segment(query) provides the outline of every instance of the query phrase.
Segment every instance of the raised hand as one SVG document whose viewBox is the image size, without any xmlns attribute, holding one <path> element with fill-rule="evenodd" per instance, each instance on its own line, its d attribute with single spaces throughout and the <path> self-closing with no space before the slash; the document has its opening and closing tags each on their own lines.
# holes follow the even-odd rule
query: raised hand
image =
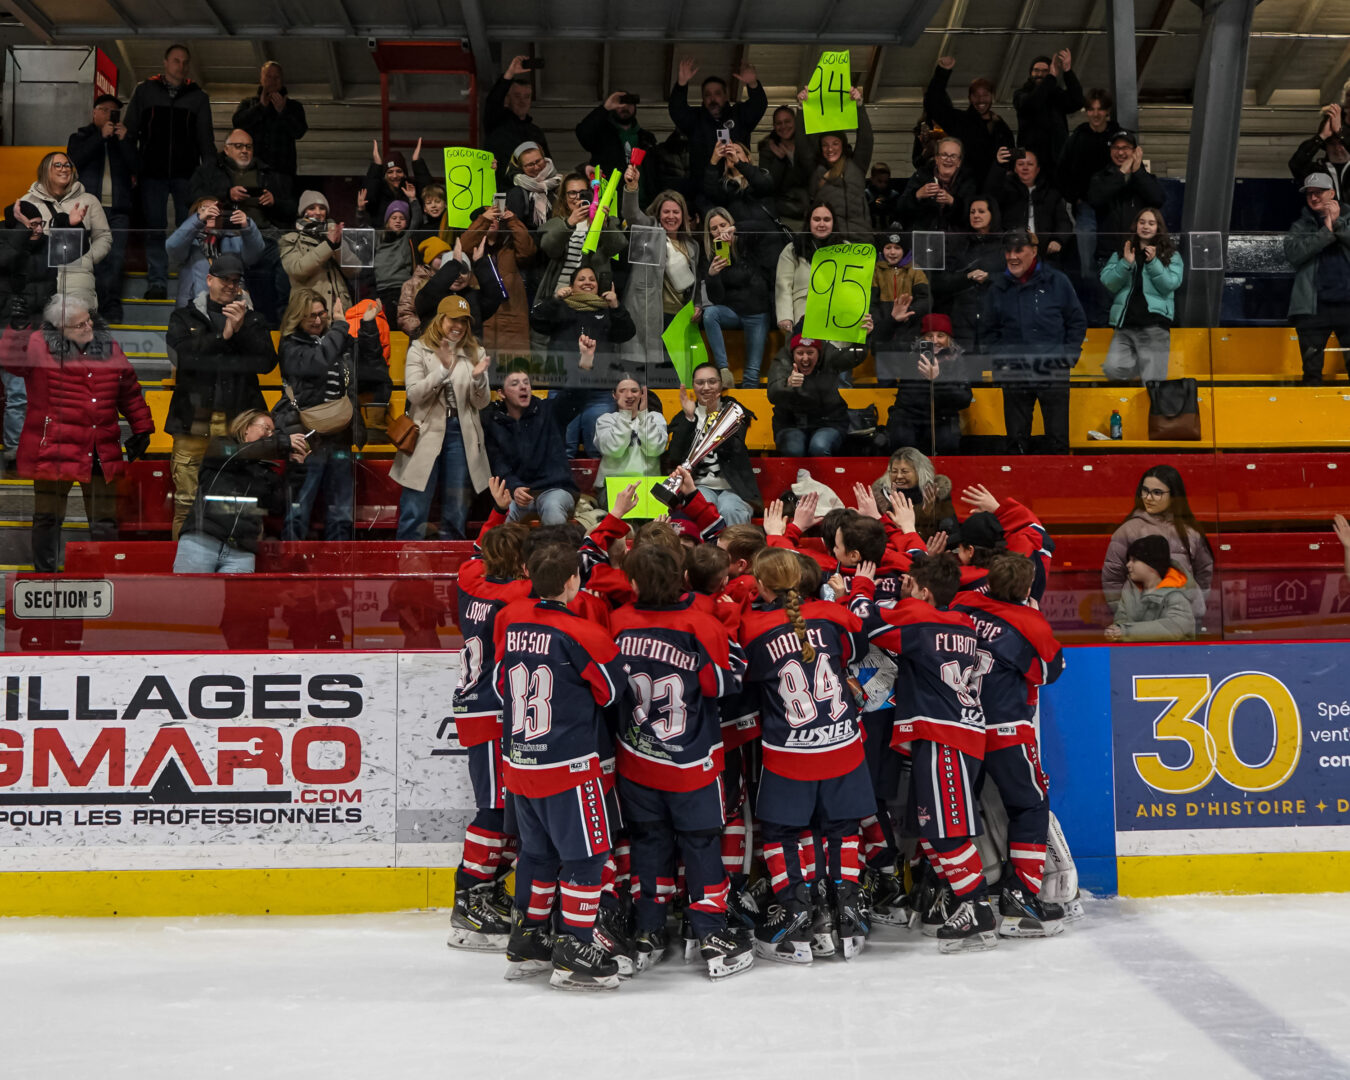
<svg viewBox="0 0 1350 1080">
<path fill-rule="evenodd" d="M 697 400 L 683 385 L 679 389 L 679 402 L 684 415 L 688 420 L 693 421 L 696 414 Z"/>
<path fill-rule="evenodd" d="M 851 88 L 849 94 L 853 101 L 858 104 L 863 104 L 863 92 L 861 87 L 856 86 Z"/>
<path fill-rule="evenodd" d="M 904 493 L 898 490 L 893 490 L 891 497 L 891 508 L 889 514 L 890 518 L 899 530 L 904 533 L 914 533 L 916 519 L 914 505 Z"/>
<path fill-rule="evenodd" d="M 685 496 L 691 496 L 696 491 L 696 485 L 692 474 L 688 468 L 680 465 L 676 471 L 680 478 L 680 493 Z"/>
<path fill-rule="evenodd" d="M 763 528 L 767 536 L 785 536 L 786 522 L 782 501 L 774 500 L 766 505 L 763 517 Z"/>
<path fill-rule="evenodd" d="M 863 580 L 874 581 L 877 568 L 876 564 L 868 560 L 862 560 L 855 569 L 854 577 L 854 581 Z"/>
<path fill-rule="evenodd" d="M 806 88 L 802 88 L 797 95 L 797 99 L 800 103 L 804 103 L 809 96 L 810 91 Z"/>
<path fill-rule="evenodd" d="M 640 484 L 636 482 L 624 488 L 616 497 L 610 512 L 617 518 L 623 518 L 636 507 L 639 501 L 638 490 Z"/>
<path fill-rule="evenodd" d="M 68 213 L 68 220 L 71 227 L 76 227 L 80 226 L 86 215 L 89 206 L 82 202 L 77 202 Z"/>
<path fill-rule="evenodd" d="M 372 141 L 372 160 L 375 165 L 383 165 L 383 159 L 381 155 L 378 140 L 374 139 Z"/>
<path fill-rule="evenodd" d="M 528 58 L 524 53 L 513 57 L 508 66 L 504 74 L 503 78 L 510 80 L 515 78 L 525 73 L 526 69 L 524 65 Z"/>
<path fill-rule="evenodd" d="M 936 361 L 930 360 L 926 357 L 920 356 L 917 362 L 917 370 L 922 377 L 931 381 L 935 381 L 938 377 L 939 373 L 939 366 Z"/>
<path fill-rule="evenodd" d="M 748 63 L 743 63 L 740 69 L 735 73 L 735 77 L 743 84 L 748 87 L 753 87 L 757 85 L 759 81 L 757 71 L 755 67 Z"/>
<path fill-rule="evenodd" d="M 854 487 L 855 504 L 859 513 L 878 521 L 881 516 L 874 494 L 869 486 L 861 482 L 855 482 Z"/>
<path fill-rule="evenodd" d="M 677 82 L 683 86 L 688 84 L 693 77 L 697 75 L 699 69 L 694 59 L 690 57 L 682 58 L 679 64 Z"/>
<path fill-rule="evenodd" d="M 327 226 L 326 233 L 328 243 L 333 247 L 340 246 L 343 229 L 343 224 L 339 222 L 329 222 Z"/>
<path fill-rule="evenodd" d="M 843 596 L 847 593 L 848 589 L 847 585 L 843 577 L 840 574 L 836 573 L 830 576 L 825 584 L 832 590 L 836 599 Z"/>
<path fill-rule="evenodd" d="M 486 373 L 490 365 L 490 357 L 485 351 L 472 369 L 471 374 L 474 377 L 478 377 Z M 372 311 L 376 310 L 372 307 Z"/>
<path fill-rule="evenodd" d="M 1123 250 L 1122 257 L 1124 261 L 1132 265 L 1135 261 L 1135 252 L 1132 240 L 1126 240 L 1123 246 Z"/>
<path fill-rule="evenodd" d="M 498 477 L 494 476 L 489 479 L 488 488 L 495 505 L 500 512 L 505 513 L 509 508 L 511 500 L 511 493 L 505 481 Z"/>
<path fill-rule="evenodd" d="M 414 150 L 411 156 L 411 161 L 418 161 L 420 158 L 423 145 L 423 138 L 419 136 Z"/>
<path fill-rule="evenodd" d="M 947 551 L 949 536 L 945 530 L 939 530 L 931 535 L 926 542 L 926 546 L 929 556 L 935 556 Z"/>
<path fill-rule="evenodd" d="M 956 60 L 954 56 L 943 56 L 938 58 L 937 63 L 939 67 L 948 70 L 955 68 Z"/>
<path fill-rule="evenodd" d="M 358 211 L 364 211 L 367 207 L 369 199 L 368 191 L 364 187 L 357 190 L 356 203 Z"/>
<path fill-rule="evenodd" d="M 1333 519 L 1333 527 L 1338 539 L 1347 550 L 1350 551 L 1350 524 L 1344 515 L 1337 513 Z"/>
<path fill-rule="evenodd" d="M 613 286 L 601 295 L 611 309 L 616 309 L 619 305 L 619 299 Z"/>
<path fill-rule="evenodd" d="M 578 347 L 580 356 L 578 365 L 581 370 L 589 371 L 593 367 L 597 342 L 594 339 L 583 333 L 578 337 Z"/>
<path fill-rule="evenodd" d="M 998 499 L 983 485 L 971 485 L 964 488 L 961 499 L 975 510 L 994 513 L 999 507 Z"/>
<path fill-rule="evenodd" d="M 1061 72 L 1067 72 L 1071 70 L 1072 55 L 1070 50 L 1066 48 L 1058 51 L 1055 57 Z"/>
<path fill-rule="evenodd" d="M 625 95 L 625 91 L 617 90 L 607 96 L 603 104 L 603 108 L 608 111 L 615 111 L 622 103 L 621 99 Z"/>
<path fill-rule="evenodd" d="M 804 531 L 814 525 L 819 519 L 816 513 L 820 496 L 815 492 L 810 492 L 799 499 L 793 517 L 792 522 L 800 531 Z"/>
<path fill-rule="evenodd" d="M 635 191 L 638 189 L 640 174 L 640 170 L 636 166 L 629 164 L 626 168 L 624 174 L 624 182 L 626 190 Z"/>
</svg>

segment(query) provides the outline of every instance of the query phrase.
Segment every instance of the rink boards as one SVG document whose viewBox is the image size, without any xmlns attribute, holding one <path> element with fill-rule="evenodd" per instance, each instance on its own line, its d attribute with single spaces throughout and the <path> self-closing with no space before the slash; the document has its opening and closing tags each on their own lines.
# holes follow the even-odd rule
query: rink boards
<svg viewBox="0 0 1350 1080">
<path fill-rule="evenodd" d="M 459 674 L 457 653 L 329 653 L 9 656 L 0 731 L 0 915 L 311 914 L 447 906 L 473 795 L 449 703 Z M 1350 680 L 1344 676 L 1347 644 L 1258 644 L 1070 648 L 1065 675 L 1042 696 L 1041 739 L 1053 806 L 1073 848 L 1083 885 L 1097 893 L 1149 894 L 1350 890 Z"/>
</svg>

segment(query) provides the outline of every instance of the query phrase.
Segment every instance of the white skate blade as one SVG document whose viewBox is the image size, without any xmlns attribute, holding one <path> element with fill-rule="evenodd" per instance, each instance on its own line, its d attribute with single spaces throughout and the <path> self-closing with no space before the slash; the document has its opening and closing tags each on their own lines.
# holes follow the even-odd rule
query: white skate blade
<svg viewBox="0 0 1350 1080">
<path fill-rule="evenodd" d="M 649 952 L 637 951 L 635 963 L 635 973 L 639 974 L 652 968 L 666 959 L 667 950 Z"/>
<path fill-rule="evenodd" d="M 862 952 L 867 939 L 860 935 L 841 937 L 837 943 L 838 953 L 846 961 L 851 960 Z"/>
<path fill-rule="evenodd" d="M 700 946 L 699 940 L 693 937 L 684 939 L 684 963 L 689 964 L 697 961 L 701 961 Z"/>
<path fill-rule="evenodd" d="M 764 959 L 782 963 L 795 964 L 812 964 L 813 956 L 810 944 L 804 941 L 790 942 L 793 947 L 793 952 L 784 951 L 780 952 L 777 943 L 764 942 L 756 939 L 753 946 L 755 955 Z"/>
<path fill-rule="evenodd" d="M 591 991 L 610 990 L 618 988 L 620 981 L 619 974 L 601 977 L 590 977 L 578 976 L 571 972 L 555 968 L 550 978 L 550 986 L 556 989 L 574 991 Z"/>
<path fill-rule="evenodd" d="M 447 946 L 451 948 L 485 952 L 504 952 L 509 942 L 509 934 L 489 934 L 452 926 L 447 939 Z"/>
<path fill-rule="evenodd" d="M 964 952 L 984 951 L 998 947 L 998 934 L 994 931 L 985 931 L 966 938 L 945 940 L 939 941 L 939 952 L 946 954 Z"/>
<path fill-rule="evenodd" d="M 912 927 L 913 913 L 906 909 L 892 909 L 885 911 L 879 911 L 874 909 L 872 913 L 872 922 L 884 925 L 898 927 L 907 929 Z"/>
<path fill-rule="evenodd" d="M 822 958 L 834 957 L 836 950 L 833 932 L 813 934 L 810 947 L 814 956 Z"/>
<path fill-rule="evenodd" d="M 729 962 L 726 957 L 720 956 L 707 961 L 707 967 L 709 978 L 715 981 L 727 978 L 743 972 L 753 966 L 755 954 L 752 950 Z"/>
<path fill-rule="evenodd" d="M 547 960 L 534 960 L 514 961 L 508 960 L 504 978 L 509 981 L 516 981 L 543 974 L 552 970 L 552 962 Z"/>
<path fill-rule="evenodd" d="M 938 931 L 943 924 L 923 924 L 920 918 L 920 928 L 923 936 L 931 938 L 936 938 Z"/>
<path fill-rule="evenodd" d="M 1044 938 L 1056 936 L 1064 931 L 1063 920 L 1053 920 L 1042 923 L 1034 919 L 1026 918 L 1002 917 L 998 929 L 999 936 L 1006 938 Z"/>
<path fill-rule="evenodd" d="M 631 978 L 637 973 L 637 969 L 632 958 L 623 954 L 611 954 L 610 958 L 614 960 L 618 967 L 618 975 L 622 978 Z"/>
<path fill-rule="evenodd" d="M 1063 905 L 1065 912 L 1064 918 L 1058 921 L 1068 924 L 1076 922 L 1084 918 L 1085 912 L 1081 900 L 1077 898 L 1067 902 Z"/>
</svg>

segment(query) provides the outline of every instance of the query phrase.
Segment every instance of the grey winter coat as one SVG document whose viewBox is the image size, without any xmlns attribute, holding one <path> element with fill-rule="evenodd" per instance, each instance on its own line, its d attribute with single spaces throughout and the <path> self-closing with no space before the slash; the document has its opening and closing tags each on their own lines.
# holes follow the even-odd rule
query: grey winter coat
<svg viewBox="0 0 1350 1080">
<path fill-rule="evenodd" d="M 1290 317 L 1317 313 L 1317 266 L 1321 253 L 1333 244 L 1338 244 L 1345 255 L 1350 258 L 1350 217 L 1343 203 L 1342 212 L 1332 231 L 1325 229 L 1321 217 L 1305 206 L 1285 237 L 1283 244 L 1286 259 L 1293 265 L 1296 271 L 1288 313 Z"/>
<path fill-rule="evenodd" d="M 1173 563 L 1168 575 L 1157 587 L 1144 591 L 1133 582 L 1127 581 L 1119 599 L 1112 604 L 1116 625 L 1122 629 L 1125 641 L 1165 641 L 1194 639 L 1196 630 L 1196 620 L 1193 597 L 1194 585 L 1177 564 Z"/>
</svg>

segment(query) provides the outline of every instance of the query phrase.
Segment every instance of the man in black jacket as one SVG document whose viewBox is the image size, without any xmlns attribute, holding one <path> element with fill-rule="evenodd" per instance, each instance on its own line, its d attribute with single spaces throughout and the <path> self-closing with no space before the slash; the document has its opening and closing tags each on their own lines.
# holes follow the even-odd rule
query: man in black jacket
<svg viewBox="0 0 1350 1080">
<path fill-rule="evenodd" d="M 1165 196 L 1161 183 L 1143 166 L 1143 152 L 1134 134 L 1121 129 L 1112 136 L 1110 147 L 1111 164 L 1097 173 L 1089 184 L 1087 199 L 1096 213 L 1098 229 L 1097 255 L 1099 262 L 1105 261 L 1121 244 L 1125 236 L 1132 232 L 1135 216 L 1145 208 L 1161 209 Z"/>
<path fill-rule="evenodd" d="M 273 60 L 262 65 L 257 94 L 240 102 L 233 115 L 232 125 L 249 133 L 253 139 L 258 155 L 280 173 L 288 177 L 293 185 L 297 174 L 296 142 L 307 133 L 307 122 L 303 104 L 289 97 L 280 64 Z"/>
<path fill-rule="evenodd" d="M 698 71 L 696 63 L 689 57 L 680 61 L 677 81 L 669 93 L 668 112 L 676 128 L 688 137 L 692 176 L 697 177 L 703 165 L 710 161 L 720 131 L 725 129 L 731 141 L 739 142 L 749 151 L 754 130 L 767 108 L 767 96 L 758 79 L 756 68 L 746 63 L 735 76 L 747 89 L 746 101 L 734 103 L 730 102 L 726 82 L 719 76 L 707 76 L 701 85 L 701 106 L 695 107 L 689 100 L 688 84 Z M 685 191 L 692 201 L 702 203 L 701 190 Z"/>
<path fill-rule="evenodd" d="M 173 436 L 171 471 L 175 488 L 174 539 L 191 509 L 197 488 L 197 473 L 211 436 L 224 436 L 233 418 L 248 409 L 267 410 L 257 378 L 276 367 L 277 358 L 268 325 L 259 314 L 248 309 L 240 291 L 244 268 L 239 256 L 230 253 L 219 255 L 209 267 L 206 292 L 198 295 L 191 304 L 173 311 L 166 336 L 167 351 L 176 371 L 176 382 L 164 431 Z"/>
<path fill-rule="evenodd" d="M 1108 91 L 1094 88 L 1087 92 L 1086 121 L 1075 128 L 1062 148 L 1057 165 L 1058 188 L 1073 210 L 1081 276 L 1085 281 L 1094 279 L 1097 236 L 1097 214 L 1087 199 L 1089 185 L 1096 174 L 1111 164 L 1110 146 L 1113 134 L 1118 128 L 1112 119 L 1113 99 Z"/>
<path fill-rule="evenodd" d="M 574 394 L 542 399 L 534 398 L 528 372 L 516 371 L 507 375 L 502 384 L 500 400 L 483 411 L 481 420 L 493 475 L 505 481 L 512 499 L 507 521 L 513 521 L 534 510 L 543 525 L 565 524 L 572 514 L 577 492 L 564 446 L 563 432 L 575 409 Z"/>
<path fill-rule="evenodd" d="M 127 141 L 128 128 L 121 121 L 122 104 L 113 94 L 103 94 L 96 99 L 91 122 L 69 135 L 66 154 L 72 161 L 86 191 L 100 200 L 112 235 L 112 246 L 108 256 L 94 266 L 100 313 L 106 322 L 118 323 L 122 322 L 121 285 L 132 206 L 133 180 L 137 167 L 134 144 Z"/>
<path fill-rule="evenodd" d="M 1311 172 L 1325 172 L 1332 178 L 1334 194 L 1338 200 L 1347 198 L 1347 188 L 1350 184 L 1350 152 L 1347 148 L 1347 133 L 1343 124 L 1343 105 L 1333 103 L 1323 107 L 1320 113 L 1317 133 L 1301 143 L 1290 158 L 1289 165 L 1293 178 L 1301 183 Z"/>
<path fill-rule="evenodd" d="M 997 162 L 986 179 L 986 193 L 998 201 L 1002 225 L 1005 229 L 1024 228 L 1038 236 L 1042 254 L 1060 269 L 1064 269 L 1060 257 L 1070 240 L 1073 228 L 1065 201 L 1046 176 L 1036 153 L 1029 149 L 1017 149 L 1009 155 L 999 152 L 1000 158 L 1008 156 L 1008 163 Z"/>
<path fill-rule="evenodd" d="M 656 149 L 657 137 L 642 127 L 637 118 L 635 96 L 617 89 L 577 124 L 575 130 L 578 141 L 590 156 L 589 163 L 603 169 L 606 175 L 615 170 L 625 170 L 634 149 L 647 153 Z M 659 190 L 654 186 L 657 170 L 642 168 L 639 177 L 639 204 L 645 207 Z"/>
<path fill-rule="evenodd" d="M 753 416 L 747 408 L 745 423 L 714 452 L 695 465 L 692 472 L 697 488 L 709 502 L 713 502 L 728 525 L 749 523 L 761 500 L 745 442 L 745 429 Z M 694 392 L 693 397 L 682 387 L 680 393 L 681 412 L 670 423 L 671 442 L 663 459 L 663 468 L 670 472 L 685 462 L 696 437 L 708 427 L 712 417 L 736 400 L 721 394 L 722 384 L 719 369 L 712 362 L 705 362 L 694 369 L 692 376 Z"/>
<path fill-rule="evenodd" d="M 524 78 L 528 56 L 518 55 L 513 57 L 504 74 L 487 93 L 484 104 L 484 134 L 482 146 L 493 154 L 496 160 L 496 178 L 499 192 L 511 189 L 510 160 L 516 148 L 526 142 L 534 142 L 542 148 L 546 157 L 550 155 L 547 137 L 531 116 L 530 109 L 533 99 L 533 86 Z"/>
<path fill-rule="evenodd" d="M 188 214 L 190 180 L 198 164 L 216 153 L 209 99 L 205 91 L 186 76 L 191 55 L 185 45 L 173 44 L 164 53 L 164 72 L 137 85 L 123 119 L 141 163 L 139 184 L 146 227 L 147 299 L 166 299 L 168 266 L 162 237 L 167 224 L 166 200 L 173 197 L 176 221 L 183 222 Z"/>
<path fill-rule="evenodd" d="M 958 112 L 948 92 L 948 86 L 956 61 L 953 56 L 940 57 L 924 96 L 923 103 L 928 120 L 942 128 L 946 135 L 958 138 L 964 147 L 964 165 L 977 180 L 986 175 L 999 148 L 1005 146 L 1011 148 L 1014 142 L 1010 128 L 992 109 L 994 86 L 987 78 L 976 78 L 970 83 L 968 91 L 969 108 Z"/>
<path fill-rule="evenodd" d="M 1071 70 L 1071 53 L 1067 48 L 1056 53 L 1054 57 L 1039 56 L 1032 60 L 1028 81 L 1015 92 L 1013 100 L 1018 120 L 1018 145 L 1036 153 L 1047 184 L 1056 184 L 1055 166 L 1060 152 L 1068 139 L 1067 117 L 1084 108 L 1085 104 L 1082 88 L 1076 76 Z M 1062 75 L 1063 87 L 1058 81 Z"/>
</svg>

